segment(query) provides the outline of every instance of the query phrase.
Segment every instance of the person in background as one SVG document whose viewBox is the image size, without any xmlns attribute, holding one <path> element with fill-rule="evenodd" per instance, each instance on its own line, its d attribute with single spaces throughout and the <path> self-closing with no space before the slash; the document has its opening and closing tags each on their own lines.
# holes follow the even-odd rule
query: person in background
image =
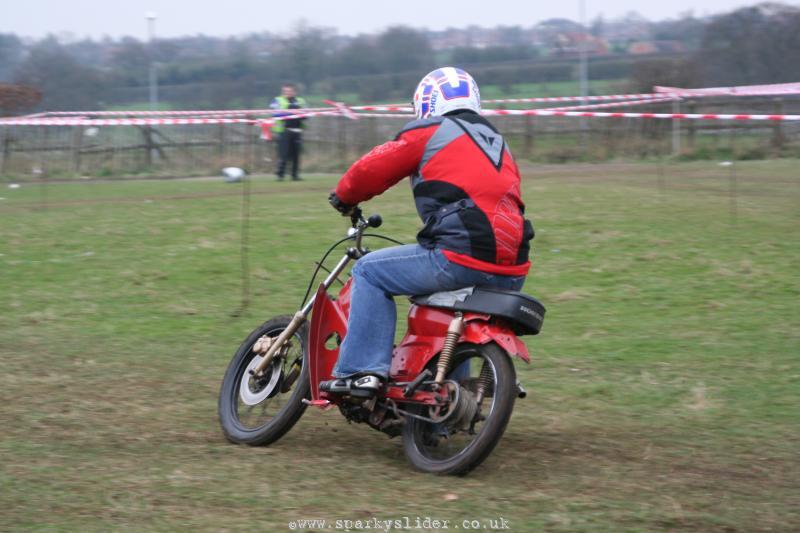
<svg viewBox="0 0 800 533">
<path fill-rule="evenodd" d="M 277 181 L 282 181 L 286 172 L 287 163 L 291 162 L 291 175 L 293 181 L 299 181 L 300 154 L 302 146 L 302 134 L 305 118 L 292 118 L 284 120 L 277 120 L 272 129 L 277 145 L 278 164 L 276 170 Z M 281 94 L 272 101 L 270 108 L 276 110 L 289 110 L 305 108 L 307 104 L 303 98 L 296 95 L 296 85 L 288 83 L 282 86 Z M 292 114 L 290 111 L 275 113 L 274 117 L 288 116 Z"/>
</svg>

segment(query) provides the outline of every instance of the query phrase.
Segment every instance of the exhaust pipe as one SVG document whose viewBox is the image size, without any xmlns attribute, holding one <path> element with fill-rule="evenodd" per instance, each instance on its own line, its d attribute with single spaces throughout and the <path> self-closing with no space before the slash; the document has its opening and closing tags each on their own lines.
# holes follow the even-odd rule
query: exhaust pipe
<svg viewBox="0 0 800 533">
<path fill-rule="evenodd" d="M 526 391 L 522 385 L 519 380 L 517 380 L 516 385 L 518 390 L 517 395 L 517 397 L 521 399 L 526 397 L 527 396 L 527 392 Z"/>
</svg>

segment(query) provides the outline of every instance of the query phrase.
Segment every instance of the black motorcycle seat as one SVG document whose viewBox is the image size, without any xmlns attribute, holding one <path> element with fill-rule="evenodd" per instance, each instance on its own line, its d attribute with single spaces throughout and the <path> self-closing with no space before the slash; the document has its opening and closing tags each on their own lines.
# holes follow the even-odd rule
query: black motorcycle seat
<svg viewBox="0 0 800 533">
<path fill-rule="evenodd" d="M 411 300 L 414 304 L 432 307 L 450 309 L 458 311 L 482 313 L 501 317 L 507 320 L 516 334 L 521 335 L 535 335 L 540 332 L 546 310 L 543 304 L 533 297 L 517 291 L 485 287 L 468 287 L 461 289 L 424 295 L 412 296 Z"/>
</svg>

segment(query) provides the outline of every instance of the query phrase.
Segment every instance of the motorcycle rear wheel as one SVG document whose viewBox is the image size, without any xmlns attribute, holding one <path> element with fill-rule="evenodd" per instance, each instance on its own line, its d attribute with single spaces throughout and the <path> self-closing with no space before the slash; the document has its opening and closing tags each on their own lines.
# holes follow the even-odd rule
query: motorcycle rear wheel
<svg viewBox="0 0 800 533">
<path fill-rule="evenodd" d="M 449 429 L 446 423 L 435 424 L 409 416 L 406 417 L 403 434 L 404 450 L 409 461 L 419 470 L 436 474 L 465 475 L 483 462 L 499 442 L 511 416 L 517 393 L 515 369 L 508 354 L 494 343 L 482 345 L 464 343 L 456 346 L 451 361 L 451 369 L 446 379 L 454 379 L 467 389 L 476 387 L 483 366 L 487 365 L 491 372 L 493 385 L 487 392 L 472 427 L 481 426 L 472 436 L 467 429 Z M 408 411 L 421 416 L 430 416 L 429 408 L 416 407 Z M 467 368 L 470 375 L 464 375 Z"/>
<path fill-rule="evenodd" d="M 267 445 L 279 439 L 292 428 L 302 415 L 306 407 L 302 400 L 310 398 L 310 384 L 306 362 L 308 330 L 307 323 L 303 324 L 290 340 L 291 344 L 286 359 L 277 358 L 266 370 L 264 379 L 258 380 L 248 375 L 248 371 L 256 365 L 260 357 L 251 350 L 257 340 L 263 336 L 276 337 L 287 328 L 292 316 L 278 316 L 266 322 L 254 330 L 240 346 L 230 362 L 221 385 L 218 404 L 219 419 L 225 437 L 231 442 L 252 445 Z M 300 364 L 300 374 L 292 373 L 292 367 Z"/>
</svg>

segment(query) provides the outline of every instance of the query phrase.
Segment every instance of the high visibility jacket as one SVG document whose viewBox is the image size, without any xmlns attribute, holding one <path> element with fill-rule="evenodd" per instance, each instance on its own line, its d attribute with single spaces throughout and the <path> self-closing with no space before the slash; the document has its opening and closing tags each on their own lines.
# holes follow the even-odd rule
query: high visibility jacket
<svg viewBox="0 0 800 533">
<path fill-rule="evenodd" d="M 295 97 L 293 102 L 287 97 L 280 95 L 275 98 L 270 105 L 271 110 L 272 109 L 284 110 L 306 108 L 306 101 L 301 97 Z M 303 121 L 306 119 L 292 119 L 288 120 L 276 120 L 272 128 L 273 133 L 279 134 L 285 131 L 287 122 L 292 122 L 291 127 L 296 127 L 300 128 L 304 127 Z M 275 117 L 290 115 L 292 113 L 275 113 Z"/>
<path fill-rule="evenodd" d="M 441 249 L 449 260 L 473 269 L 504 275 L 526 275 L 529 269 L 529 242 L 534 236 L 533 226 L 524 216 L 524 204 L 521 199 L 519 171 L 505 140 L 485 118 L 470 111 L 460 111 L 441 117 L 412 121 L 404 127 L 394 140 L 378 146 L 352 165 L 339 182 L 335 192 L 343 203 L 354 205 L 380 194 L 407 176 L 411 176 L 411 185 L 418 213 L 425 224 L 416 239 L 423 247 Z"/>
</svg>

